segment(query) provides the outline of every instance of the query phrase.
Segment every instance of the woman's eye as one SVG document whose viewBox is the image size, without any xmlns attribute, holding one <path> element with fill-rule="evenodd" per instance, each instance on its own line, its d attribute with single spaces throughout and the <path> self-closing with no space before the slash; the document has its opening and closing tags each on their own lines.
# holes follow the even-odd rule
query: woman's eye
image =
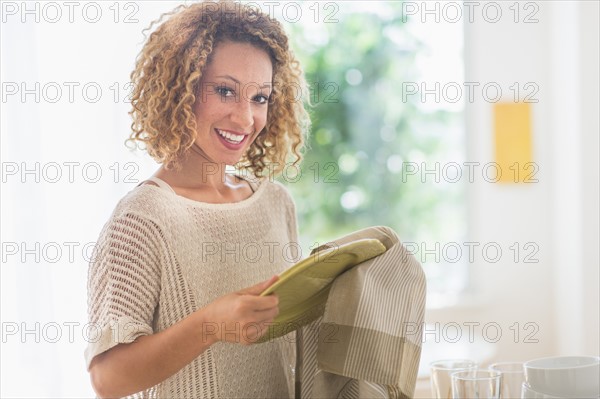
<svg viewBox="0 0 600 399">
<path fill-rule="evenodd" d="M 270 97 L 263 95 L 259 95 L 255 97 L 255 101 L 260 104 L 266 104 L 269 102 L 270 98 Z"/>
<path fill-rule="evenodd" d="M 224 97 L 229 97 L 234 95 L 234 91 L 225 86 L 221 86 L 216 88 L 216 92 L 220 95 Z"/>
</svg>

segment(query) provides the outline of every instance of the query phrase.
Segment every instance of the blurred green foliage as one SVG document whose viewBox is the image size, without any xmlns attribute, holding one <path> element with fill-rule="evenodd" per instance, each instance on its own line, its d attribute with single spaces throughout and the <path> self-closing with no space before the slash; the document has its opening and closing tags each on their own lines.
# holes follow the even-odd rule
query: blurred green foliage
<svg viewBox="0 0 600 399">
<path fill-rule="evenodd" d="M 402 82 L 418 82 L 419 74 L 415 66 L 415 55 L 427 45 L 409 33 L 402 20 L 400 2 L 377 2 L 384 12 L 341 12 L 336 15 L 338 23 L 307 24 L 295 23 L 286 25 L 295 52 L 302 64 L 311 89 L 311 100 L 315 105 L 310 111 L 313 127 L 300 171 L 290 166 L 279 180 L 289 188 L 296 202 L 302 248 L 306 253 L 316 245 L 352 231 L 374 225 L 386 225 L 392 227 L 404 242 L 439 242 L 458 241 L 464 235 L 464 188 L 459 184 L 436 182 L 434 176 L 409 176 L 405 167 L 408 161 L 419 167 L 422 161 L 430 165 L 451 158 L 464 145 L 445 138 L 446 131 L 462 127 L 462 113 L 443 110 L 431 112 L 424 110 L 418 98 L 404 99 Z M 429 268 L 429 282 L 442 291 L 445 278 L 439 264 Z"/>
</svg>

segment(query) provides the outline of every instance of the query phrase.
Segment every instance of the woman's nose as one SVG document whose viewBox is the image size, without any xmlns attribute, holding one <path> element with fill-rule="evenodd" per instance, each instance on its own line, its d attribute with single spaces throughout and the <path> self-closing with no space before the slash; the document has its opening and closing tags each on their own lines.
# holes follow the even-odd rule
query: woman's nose
<svg viewBox="0 0 600 399">
<path fill-rule="evenodd" d="M 253 113 L 252 104 L 250 100 L 242 98 L 236 100 L 236 103 L 231 117 L 233 122 L 237 124 L 240 128 L 244 129 L 244 132 L 249 133 L 252 131 L 252 127 L 254 123 L 254 117 Z"/>
</svg>

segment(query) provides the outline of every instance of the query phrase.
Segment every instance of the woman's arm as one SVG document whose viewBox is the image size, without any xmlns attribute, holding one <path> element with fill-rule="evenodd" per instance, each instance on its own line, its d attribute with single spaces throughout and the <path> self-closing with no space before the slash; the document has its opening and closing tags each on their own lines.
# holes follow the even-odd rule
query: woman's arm
<svg viewBox="0 0 600 399">
<path fill-rule="evenodd" d="M 260 293 L 277 280 L 277 275 L 266 281 L 240 291 L 225 295 L 166 329 L 155 334 L 138 337 L 134 342 L 126 344 L 122 343 L 94 357 L 90 366 L 91 381 L 96 394 L 102 398 L 122 397 L 142 391 L 163 381 L 177 372 L 200 355 L 213 344 L 219 341 L 248 345 L 254 342 L 267 331 L 267 323 L 271 323 L 278 313 L 278 298 L 274 295 L 259 297 Z M 249 324 L 261 326 L 260 332 L 255 328 L 243 328 Z M 234 331 L 247 332 L 247 334 L 233 333 Z"/>
</svg>

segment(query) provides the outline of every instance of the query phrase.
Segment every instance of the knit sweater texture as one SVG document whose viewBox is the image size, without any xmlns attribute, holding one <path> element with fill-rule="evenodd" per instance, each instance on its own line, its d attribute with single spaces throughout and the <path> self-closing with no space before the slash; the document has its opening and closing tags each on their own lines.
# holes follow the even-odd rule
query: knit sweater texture
<svg viewBox="0 0 600 399">
<path fill-rule="evenodd" d="M 251 196 L 241 202 L 218 204 L 198 202 L 150 184 L 138 185 L 121 199 L 101 231 L 88 272 L 88 305 L 89 321 L 95 332 L 90 338 L 84 355 L 88 369 L 93 357 L 121 343 L 130 343 L 140 336 L 153 334 L 168 328 L 195 311 L 204 307 L 219 297 L 255 284 L 282 272 L 301 258 L 298 244 L 295 206 L 286 188 L 278 182 L 263 179 L 252 182 L 255 190 Z M 295 337 L 293 333 L 266 343 L 245 346 L 233 343 L 217 342 L 186 366 L 166 380 L 151 388 L 130 396 L 139 398 L 293 398 L 294 383 Z"/>
</svg>

